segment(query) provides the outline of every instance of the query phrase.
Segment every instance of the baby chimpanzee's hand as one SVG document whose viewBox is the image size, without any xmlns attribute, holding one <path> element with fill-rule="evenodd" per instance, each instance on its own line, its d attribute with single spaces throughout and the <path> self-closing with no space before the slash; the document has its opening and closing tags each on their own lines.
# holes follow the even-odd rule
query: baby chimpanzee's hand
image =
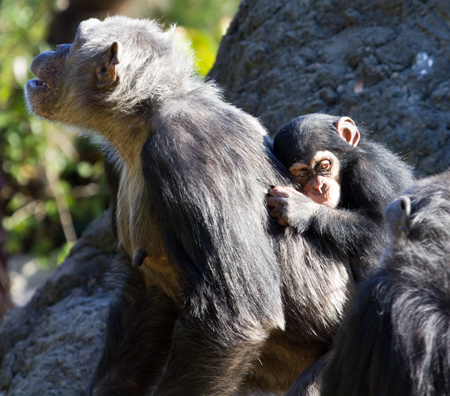
<svg viewBox="0 0 450 396">
<path fill-rule="evenodd" d="M 292 188 L 276 186 L 268 192 L 267 203 L 270 209 L 270 215 L 275 218 L 280 225 L 287 226 L 291 226 L 297 228 L 300 232 L 306 229 L 310 223 L 312 214 L 314 214 L 317 204 L 301 193 Z"/>
</svg>

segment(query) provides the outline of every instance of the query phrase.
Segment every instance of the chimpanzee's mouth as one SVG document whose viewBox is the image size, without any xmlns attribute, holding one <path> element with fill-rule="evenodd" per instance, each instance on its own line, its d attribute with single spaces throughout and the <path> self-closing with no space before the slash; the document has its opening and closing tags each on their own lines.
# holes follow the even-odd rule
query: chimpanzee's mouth
<svg viewBox="0 0 450 396">
<path fill-rule="evenodd" d="M 43 89 L 48 88 L 47 84 L 41 80 L 37 79 L 32 79 L 27 82 L 27 86 L 31 88 L 32 89 Z"/>
<path fill-rule="evenodd" d="M 322 188 L 321 192 L 317 191 L 318 192 L 312 191 L 307 192 L 312 195 L 320 197 L 320 196 L 324 196 L 328 194 L 328 191 L 329 187 L 325 187 L 323 188 Z"/>
<path fill-rule="evenodd" d="M 30 81 L 34 86 L 38 88 L 39 87 L 41 87 L 46 86 L 45 82 L 42 81 L 38 79 L 34 79 Z"/>
</svg>

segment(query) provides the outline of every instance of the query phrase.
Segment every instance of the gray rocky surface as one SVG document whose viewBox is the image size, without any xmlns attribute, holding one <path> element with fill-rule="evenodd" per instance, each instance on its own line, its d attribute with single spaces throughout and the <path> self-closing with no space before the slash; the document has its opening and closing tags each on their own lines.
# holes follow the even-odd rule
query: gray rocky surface
<svg viewBox="0 0 450 396">
<path fill-rule="evenodd" d="M 292 118 L 305 113 L 320 112 L 349 115 L 373 132 L 372 137 L 405 156 L 418 170 L 419 176 L 444 170 L 450 163 L 450 2 L 446 0 L 315 0 L 245 0 L 220 46 L 217 62 L 210 74 L 222 85 L 229 100 L 262 120 L 270 131 L 274 132 Z M 116 291 L 106 289 L 103 279 L 113 259 L 115 242 L 111 232 L 109 217 L 106 213 L 81 238 L 65 261 L 38 290 L 27 305 L 8 312 L 0 324 L 0 392 L 6 395 L 32 396 L 37 395 L 74 396 L 84 395 L 100 355 L 104 336 L 107 308 Z"/>
<path fill-rule="evenodd" d="M 60 267 L 52 273 L 43 286 L 38 289 L 28 304 L 7 312 L 0 324 L 0 389 L 5 395 L 24 396 L 76 396 L 85 395 L 87 387 L 100 357 L 104 338 L 107 309 L 116 291 L 108 289 L 104 280 L 105 273 L 114 259 L 116 243 L 112 234 L 109 212 L 107 212 L 90 227 L 72 249 L 69 255 Z"/>
<path fill-rule="evenodd" d="M 445 0 L 246 0 L 242 4 L 219 49 L 218 60 L 210 73 L 225 89 L 226 97 L 233 103 L 261 119 L 270 132 L 274 133 L 291 119 L 299 115 L 318 112 L 349 116 L 372 132 L 372 139 L 384 143 L 390 148 L 402 155 L 417 168 L 417 175 L 422 176 L 442 171 L 450 165 L 450 2 Z"/>
</svg>

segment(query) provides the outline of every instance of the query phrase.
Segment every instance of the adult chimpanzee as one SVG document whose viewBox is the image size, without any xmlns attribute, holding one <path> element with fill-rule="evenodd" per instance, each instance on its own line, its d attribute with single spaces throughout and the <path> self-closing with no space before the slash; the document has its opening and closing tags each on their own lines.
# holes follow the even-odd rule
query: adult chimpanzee
<svg viewBox="0 0 450 396">
<path fill-rule="evenodd" d="M 281 224 L 291 226 L 299 232 L 319 240 L 334 250 L 340 251 L 350 263 L 356 280 L 364 279 L 368 271 L 378 263 L 379 256 L 387 242 L 383 219 L 383 212 L 386 206 L 412 181 L 410 168 L 395 155 L 377 143 L 364 139 L 352 119 L 348 117 L 337 117 L 321 114 L 312 114 L 294 119 L 279 131 L 274 138 L 273 149 L 276 156 L 282 161 L 308 198 L 291 188 L 277 187 L 269 191 L 268 204 L 271 208 L 270 214 Z"/>
<path fill-rule="evenodd" d="M 195 76 L 191 56 L 174 37 L 174 29 L 164 33 L 155 22 L 113 17 L 102 22 L 91 20 L 81 23 L 73 45 L 61 45 L 54 51 L 41 54 L 32 61 L 31 70 L 39 79 L 27 82 L 26 91 L 29 108 L 42 117 L 102 133 L 110 154 L 108 161 L 115 164 L 117 176 L 115 214 L 119 244 L 124 251 L 117 262 L 121 272 L 127 272 L 118 300 L 111 308 L 105 349 L 96 372 L 92 391 L 94 395 L 231 395 L 245 388 L 284 392 L 299 374 L 327 351 L 344 312 L 350 293 L 347 287 L 352 278 L 347 262 L 332 248 L 279 225 L 268 214 L 265 201 L 269 186 L 290 185 L 289 174 L 272 153 L 266 132 L 257 120 L 223 101 L 212 82 L 202 82 Z"/>
<path fill-rule="evenodd" d="M 382 256 L 381 267 L 361 288 L 353 306 L 336 339 L 335 354 L 324 374 L 322 396 L 354 396 L 359 395 L 413 396 L 450 395 L 450 172 L 446 173 L 420 181 L 387 207 L 386 216 L 389 227 L 390 242 Z"/>
</svg>

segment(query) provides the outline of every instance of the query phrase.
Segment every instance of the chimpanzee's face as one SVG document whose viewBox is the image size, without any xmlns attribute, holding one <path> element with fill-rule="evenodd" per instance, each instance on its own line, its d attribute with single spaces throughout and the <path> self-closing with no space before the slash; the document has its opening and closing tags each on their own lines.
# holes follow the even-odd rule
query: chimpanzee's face
<svg viewBox="0 0 450 396">
<path fill-rule="evenodd" d="M 84 102 L 79 98 L 92 96 L 90 87 L 95 84 L 93 71 L 97 56 L 92 56 L 81 49 L 86 41 L 84 32 L 91 28 L 93 24 L 101 23 L 94 19 L 83 22 L 80 26 L 73 44 L 63 44 L 56 46 L 55 50 L 44 52 L 35 57 L 30 66 L 30 70 L 38 78 L 28 81 L 25 87 L 25 92 L 29 109 L 38 115 L 52 121 L 57 121 L 69 123 L 76 117 L 80 118 L 78 113 Z"/>
<path fill-rule="evenodd" d="M 340 185 L 339 174 L 340 166 L 339 161 L 335 155 L 328 151 L 320 151 L 315 153 L 313 157 L 308 161 L 297 162 L 289 167 L 290 173 L 301 186 L 304 193 L 316 203 L 332 207 L 336 207 L 340 199 Z"/>
<path fill-rule="evenodd" d="M 65 73 L 66 59 L 71 47 L 71 44 L 64 44 L 56 47 L 54 51 L 43 52 L 36 57 L 31 64 L 30 69 L 37 79 L 33 79 L 27 82 L 25 90 L 29 108 L 38 115 L 48 119 L 54 120 L 54 115 L 60 108 L 60 99 L 63 83 L 63 77 Z"/>
</svg>

